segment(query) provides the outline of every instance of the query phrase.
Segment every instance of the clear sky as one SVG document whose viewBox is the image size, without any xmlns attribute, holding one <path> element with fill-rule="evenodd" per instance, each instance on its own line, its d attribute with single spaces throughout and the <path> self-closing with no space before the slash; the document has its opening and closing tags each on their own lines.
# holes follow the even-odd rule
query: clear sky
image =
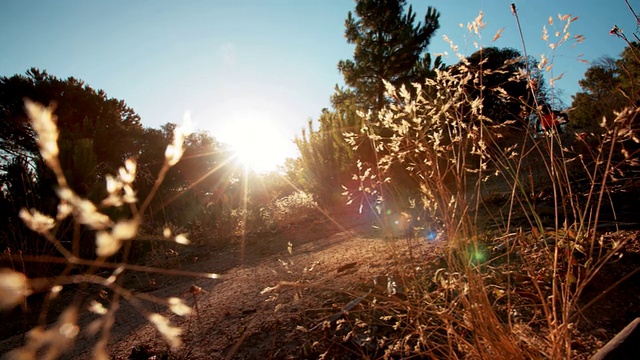
<svg viewBox="0 0 640 360">
<path fill-rule="evenodd" d="M 338 60 L 352 58 L 353 47 L 344 40 L 344 19 L 356 4 L 351 0 L 134 0 L 93 1 L 87 0 L 0 0 L 0 76 L 23 74 L 29 67 L 36 67 L 62 78 L 73 76 L 83 80 L 95 89 L 104 89 L 109 96 L 125 100 L 141 117 L 146 126 L 156 127 L 167 122 L 180 122 L 185 112 L 190 112 L 197 128 L 210 131 L 214 137 L 222 141 L 233 142 L 233 134 L 239 131 L 252 129 L 251 120 L 267 122 L 271 130 L 283 137 L 283 141 L 274 145 L 283 154 L 293 154 L 295 147 L 289 140 L 299 133 L 309 119 L 316 119 L 324 107 L 329 107 L 334 86 L 343 82 L 337 67 Z M 529 54 L 539 58 L 543 54 L 555 57 L 554 77 L 564 72 L 564 78 L 556 83 L 568 106 L 588 65 L 577 61 L 579 53 L 588 62 L 605 55 L 617 57 L 625 46 L 622 40 L 608 34 L 615 23 L 631 38 L 637 26 L 624 0 L 478 0 L 410 0 L 420 19 L 429 4 L 441 13 L 441 27 L 433 39 L 429 51 L 435 53 L 449 52 L 445 62 L 449 64 L 457 62 L 457 58 L 441 36 L 446 35 L 459 45 L 459 51 L 466 55 L 475 52 L 474 39 L 458 25 L 470 23 L 482 9 L 487 26 L 478 42 L 486 46 L 512 47 L 522 52 L 521 42 L 509 4 L 514 2 L 518 10 Z M 587 40 L 580 44 L 568 44 L 553 52 L 541 38 L 543 25 L 547 25 L 552 39 L 554 31 L 563 28 L 557 18 L 558 13 L 580 17 L 569 29 L 572 35 L 583 34 Z M 491 44 L 494 33 L 504 27 L 502 38 Z M 629 0 L 636 11 L 640 11 L 640 1 Z M 557 28 L 546 24 L 549 16 L 553 16 Z"/>
</svg>

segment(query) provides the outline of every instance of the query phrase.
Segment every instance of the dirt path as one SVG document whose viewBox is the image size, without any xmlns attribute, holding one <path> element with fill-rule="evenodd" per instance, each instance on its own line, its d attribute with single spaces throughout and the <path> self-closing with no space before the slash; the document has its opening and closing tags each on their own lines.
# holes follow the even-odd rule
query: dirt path
<svg viewBox="0 0 640 360">
<path fill-rule="evenodd" d="M 338 291 L 348 291 L 357 283 L 372 282 L 373 276 L 385 274 L 387 268 L 393 267 L 393 248 L 389 242 L 367 235 L 363 226 L 350 230 L 342 230 L 309 242 L 306 237 L 313 237 L 329 230 L 320 228 L 329 224 L 323 223 L 316 229 L 302 227 L 276 239 L 270 239 L 271 246 L 280 244 L 280 249 L 259 261 L 248 259 L 248 264 L 235 267 L 224 273 L 224 281 L 213 281 L 199 280 L 194 283 L 207 291 L 197 297 L 198 313 L 186 319 L 172 318 L 185 329 L 185 347 L 175 355 L 179 358 L 199 359 L 242 358 L 280 358 L 290 354 L 297 354 L 303 333 L 294 331 L 297 326 L 308 327 L 306 314 L 319 306 L 331 306 L 331 297 Z M 156 350 L 167 349 L 151 325 L 144 324 L 132 331 L 127 331 L 127 337 L 120 337 L 112 348 L 112 355 L 119 359 L 126 359 L 135 344 L 145 344 Z M 184 293 L 193 282 L 186 281 L 169 288 L 163 289 L 159 295 Z M 215 255 L 199 268 L 203 271 L 221 265 Z M 285 286 L 264 292 L 281 282 L 291 282 L 303 285 L 299 287 Z M 286 249 L 288 240 L 293 244 L 291 255 Z M 256 251 L 259 247 L 249 245 L 246 249 Z M 184 299 L 193 306 L 192 298 L 188 296 Z"/>
<path fill-rule="evenodd" d="M 162 298 L 174 296 L 183 298 L 188 305 L 193 306 L 197 300 L 197 312 L 182 318 L 170 314 L 163 306 L 146 303 L 145 311 L 162 313 L 183 329 L 184 346 L 176 352 L 171 353 L 171 358 L 182 359 L 265 358 L 281 358 L 293 354 L 301 354 L 304 334 L 295 330 L 297 326 L 312 327 L 314 308 L 335 306 L 332 297 L 341 292 L 352 290 L 357 283 L 372 283 L 373 276 L 384 275 L 395 266 L 393 254 L 407 247 L 404 241 L 385 241 L 371 230 L 371 224 L 365 221 L 343 221 L 344 226 L 325 219 L 316 220 L 290 227 L 268 239 L 246 238 L 244 263 L 241 259 L 239 243 L 216 252 L 204 247 L 197 249 L 211 254 L 201 254 L 199 261 L 180 265 L 183 270 L 222 273 L 222 280 L 164 277 L 156 279 L 159 289 L 144 294 Z M 130 359 L 133 347 L 144 346 L 145 350 L 136 359 L 148 359 L 149 355 L 167 353 L 168 347 L 153 326 L 148 323 L 140 311 L 124 302 L 118 313 L 109 344 L 109 351 L 113 359 Z M 67 359 L 89 359 L 96 339 L 82 332 L 73 351 L 60 358 Z M 20 335 L 1 341 L 0 349 L 10 349 L 19 344 Z M 194 296 L 188 291 L 193 284 L 201 288 L 203 292 Z M 283 286 L 264 292 L 282 282 L 293 283 L 297 286 Z M 289 242 L 293 251 L 287 251 Z M 89 319 L 85 319 L 81 324 L 86 324 Z"/>
</svg>

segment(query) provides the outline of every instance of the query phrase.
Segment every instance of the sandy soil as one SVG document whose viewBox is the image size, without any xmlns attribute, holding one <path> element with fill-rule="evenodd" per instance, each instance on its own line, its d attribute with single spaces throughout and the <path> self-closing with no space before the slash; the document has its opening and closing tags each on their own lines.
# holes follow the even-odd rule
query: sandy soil
<svg viewBox="0 0 640 360">
<path fill-rule="evenodd" d="M 184 347 L 171 353 L 159 333 L 146 319 L 141 311 L 123 301 L 109 341 L 109 351 L 114 359 L 146 359 L 153 355 L 171 354 L 171 358 L 186 359 L 263 358 L 298 357 L 305 350 L 300 347 L 305 343 L 303 329 L 314 325 L 314 312 L 337 306 L 333 298 L 336 294 L 355 291 L 354 287 L 362 283 L 373 285 L 373 277 L 386 274 L 394 268 L 397 251 L 406 251 L 406 240 L 386 240 L 371 227 L 371 222 L 365 219 L 347 218 L 331 220 L 320 217 L 287 227 L 278 233 L 245 239 L 243 256 L 240 240 L 216 250 L 203 246 L 186 250 L 179 262 L 171 264 L 184 270 L 221 274 L 223 278 L 214 280 L 162 275 L 151 277 L 137 273 L 128 283 L 139 286 L 141 293 L 159 298 L 179 297 L 196 310 L 190 316 L 180 317 L 172 314 L 162 305 L 145 303 L 144 311 L 161 313 L 183 329 Z M 89 359 L 97 337 L 88 335 L 83 330 L 72 352 L 60 357 L 64 359 Z M 0 353 L 20 345 L 23 336 L 15 335 L 0 342 Z M 80 320 L 81 327 L 96 317 L 85 312 L 85 317 Z M 149 292 L 149 287 L 141 286 L 146 281 L 158 289 Z M 203 292 L 191 294 L 192 285 L 201 288 Z M 428 251 L 429 245 L 423 244 L 420 251 Z M 318 318 L 317 325 L 326 319 Z"/>
</svg>

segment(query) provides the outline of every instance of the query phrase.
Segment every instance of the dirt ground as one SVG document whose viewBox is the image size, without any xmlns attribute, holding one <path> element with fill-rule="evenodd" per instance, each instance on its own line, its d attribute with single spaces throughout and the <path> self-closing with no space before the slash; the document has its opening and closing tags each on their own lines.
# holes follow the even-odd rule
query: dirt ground
<svg viewBox="0 0 640 360">
<path fill-rule="evenodd" d="M 297 326 L 309 327 L 314 311 L 324 306 L 332 306 L 334 294 L 347 293 L 359 284 L 370 283 L 372 287 L 374 276 L 384 275 L 396 265 L 394 253 L 406 247 L 404 240 L 387 241 L 372 227 L 370 221 L 356 217 L 329 219 L 320 217 L 286 227 L 277 233 L 246 238 L 242 247 L 240 240 L 215 250 L 205 246 L 187 249 L 171 265 L 182 270 L 220 274 L 222 279 L 199 279 L 158 275 L 135 274 L 127 283 L 144 294 L 160 298 L 179 297 L 196 310 L 188 317 L 173 316 L 164 306 L 146 303 L 143 311 L 158 312 L 171 318 L 172 323 L 183 328 L 183 348 L 171 354 L 171 358 L 185 359 L 260 358 L 280 358 L 299 355 L 305 342 L 301 332 L 295 330 Z M 161 336 L 146 319 L 141 311 L 123 302 L 114 325 L 108 349 L 114 359 L 149 359 L 154 354 L 170 354 L 168 348 Z M 82 332 L 73 351 L 60 357 L 64 359 L 91 359 L 91 349 L 97 338 Z M 0 342 L 0 354 L 19 346 L 23 339 L 19 317 L 14 316 L 12 335 Z M 94 318 L 90 313 L 80 320 L 81 328 Z M 190 292 L 194 285 L 203 290 L 197 294 Z M 62 296 L 57 306 L 63 305 L 69 299 Z M 325 319 L 317 318 L 318 325 Z M 283 283 L 291 284 L 272 288 Z"/>
<path fill-rule="evenodd" d="M 137 293 L 158 298 L 179 297 L 196 310 L 186 318 L 173 315 L 163 306 L 143 301 L 143 311 L 123 301 L 109 341 L 109 351 L 113 359 L 268 359 L 304 358 L 313 353 L 305 332 L 327 320 L 326 314 L 336 313 L 351 300 L 373 285 L 374 277 L 391 275 L 400 265 L 398 261 L 406 256 L 407 247 L 404 239 L 389 240 L 371 226 L 371 220 L 351 215 L 345 215 L 332 220 L 321 216 L 287 227 L 276 233 L 245 238 L 244 244 L 239 240 L 217 249 L 205 246 L 185 248 L 169 266 L 190 271 L 221 274 L 221 279 L 204 279 L 158 275 L 134 274 L 126 284 Z M 640 277 L 636 274 L 589 309 L 584 315 L 582 335 L 575 339 L 575 349 L 585 357 L 603 345 L 637 315 L 640 302 Z M 145 318 L 144 311 L 161 313 L 183 329 L 184 346 L 177 351 L 171 352 L 160 334 Z M 611 283 L 631 272 L 639 264 L 638 254 L 631 254 L 619 262 L 596 280 L 586 296 L 593 297 L 605 290 Z M 65 359 L 90 359 L 92 347 L 97 338 L 84 331 L 93 317 L 86 312 L 80 321 L 81 332 L 73 350 L 60 358 Z M 436 261 L 442 245 L 437 241 L 416 243 L 412 255 L 425 263 Z M 14 332 L 0 343 L 0 354 L 20 345 L 23 335 Z M 358 358 L 357 354 L 345 348 L 345 357 Z M 194 285 L 203 291 L 193 294 Z"/>
</svg>

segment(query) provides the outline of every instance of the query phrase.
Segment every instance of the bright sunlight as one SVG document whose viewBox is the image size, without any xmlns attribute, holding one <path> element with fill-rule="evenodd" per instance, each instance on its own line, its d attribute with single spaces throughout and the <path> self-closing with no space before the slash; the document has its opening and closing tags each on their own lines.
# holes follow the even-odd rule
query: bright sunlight
<svg viewBox="0 0 640 360">
<path fill-rule="evenodd" d="M 229 145 L 240 163 L 248 169 L 258 172 L 265 172 L 276 170 L 277 166 L 283 164 L 286 158 L 294 156 L 291 152 L 289 144 L 293 141 L 284 136 L 277 121 L 267 114 L 251 109 L 244 109 L 236 112 L 226 120 L 219 133 L 213 134 L 221 141 Z"/>
</svg>

